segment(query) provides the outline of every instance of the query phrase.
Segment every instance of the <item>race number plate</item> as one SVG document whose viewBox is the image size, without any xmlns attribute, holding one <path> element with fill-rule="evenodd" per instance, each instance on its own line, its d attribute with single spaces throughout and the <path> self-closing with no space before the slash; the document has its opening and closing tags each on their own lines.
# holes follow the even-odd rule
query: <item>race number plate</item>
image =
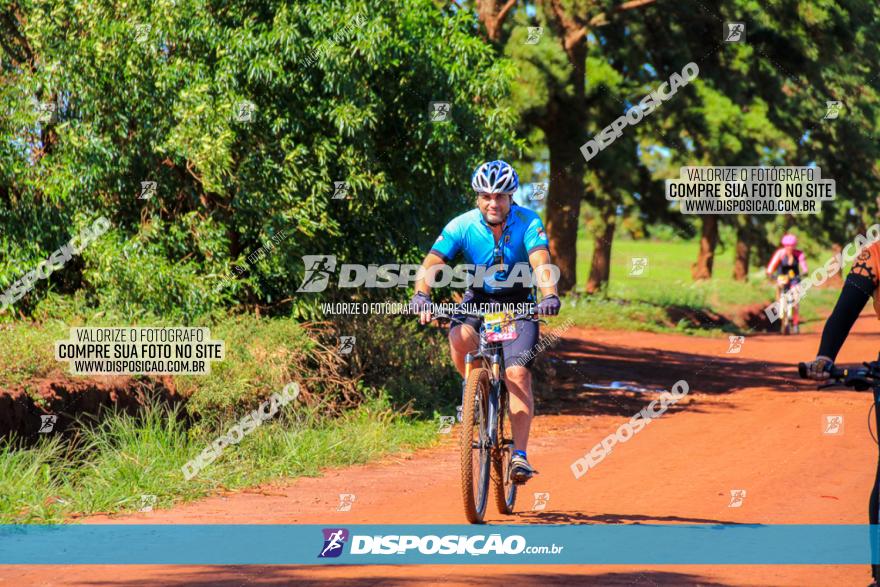
<svg viewBox="0 0 880 587">
<path fill-rule="evenodd" d="M 511 340 L 517 338 L 516 323 L 512 320 L 513 314 L 506 312 L 501 312 L 484 315 L 484 326 L 487 342 L 497 342 Z"/>
</svg>

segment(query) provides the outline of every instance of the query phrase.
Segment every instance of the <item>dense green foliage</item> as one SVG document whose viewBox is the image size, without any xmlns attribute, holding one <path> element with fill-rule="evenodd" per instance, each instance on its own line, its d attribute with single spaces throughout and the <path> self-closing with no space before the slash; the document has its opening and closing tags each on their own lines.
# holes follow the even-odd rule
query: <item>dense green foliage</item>
<svg viewBox="0 0 880 587">
<path fill-rule="evenodd" d="M 14 15 L 4 32 L 0 102 L 0 287 L 5 287 L 50 254 L 91 218 L 104 213 L 115 228 L 16 306 L 27 309 L 50 288 L 85 289 L 95 301 L 117 307 L 134 316 L 143 311 L 189 319 L 232 301 L 270 306 L 290 299 L 301 279 L 303 254 L 336 254 L 340 259 L 366 263 L 416 259 L 439 225 L 463 206 L 471 167 L 514 146 L 513 112 L 502 104 L 511 76 L 509 63 L 495 59 L 491 48 L 472 34 L 473 20 L 466 14 L 444 15 L 428 0 L 389 2 L 176 2 L 5 2 Z M 245 259 L 280 231 L 290 235 L 261 262 L 250 264 Z M 451 122 L 435 123 L 429 119 L 429 101 L 451 102 Z M 293 300 L 296 313 L 314 315 L 315 301 L 301 295 Z M 333 200 L 334 181 L 349 182 L 349 199 Z M 143 181 L 156 181 L 155 196 L 140 200 Z M 239 265 L 227 287 L 216 286 Z M 46 117 L 40 103 L 57 105 Z"/>
</svg>

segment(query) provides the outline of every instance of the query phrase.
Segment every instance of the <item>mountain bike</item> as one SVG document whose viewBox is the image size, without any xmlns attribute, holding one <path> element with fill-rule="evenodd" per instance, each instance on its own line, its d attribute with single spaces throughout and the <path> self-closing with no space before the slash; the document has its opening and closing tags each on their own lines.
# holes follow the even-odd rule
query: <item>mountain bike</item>
<svg viewBox="0 0 880 587">
<path fill-rule="evenodd" d="M 818 390 L 834 386 L 843 386 L 850 387 L 858 391 L 873 390 L 873 402 L 872 408 L 875 420 L 875 430 L 880 430 L 880 355 L 878 360 L 870 363 L 865 362 L 860 369 L 839 368 L 833 365 L 829 365 L 828 370 L 830 377 L 828 383 L 818 386 Z M 872 556 L 872 560 L 880 560 L 880 536 L 878 536 L 878 520 L 880 512 L 880 470 L 880 440 L 871 432 L 872 438 L 878 445 L 878 460 L 877 471 L 869 502 L 869 521 L 871 525 L 871 531 L 870 535 Z M 872 575 L 875 582 L 880 582 L 880 564 L 872 564 Z M 798 363 L 798 370 L 801 378 L 808 378 L 806 363 Z M 871 419 L 869 414 L 869 432 L 871 427 Z"/>
<path fill-rule="evenodd" d="M 466 370 L 459 441 L 461 472 L 461 484 L 465 515 L 470 523 L 482 524 L 487 507 L 490 481 L 494 489 L 495 504 L 500 514 L 509 515 L 513 513 L 517 494 L 517 484 L 510 476 L 513 442 L 509 413 L 509 395 L 505 380 L 505 366 L 503 342 L 516 338 L 516 320 L 544 321 L 530 313 L 515 315 L 506 312 L 490 313 L 473 312 L 461 307 L 450 313 L 436 313 L 433 318 L 465 323 L 455 315 L 474 316 L 481 319 L 479 347 L 476 352 L 468 353 L 465 358 Z"/>
<path fill-rule="evenodd" d="M 791 271 L 789 275 L 780 275 L 777 280 L 777 296 L 779 304 L 779 314 L 781 321 L 780 331 L 782 335 L 797 334 L 800 326 L 794 324 L 793 318 L 797 310 L 797 303 L 794 299 L 794 295 L 793 288 L 797 285 L 798 281 Z"/>
</svg>

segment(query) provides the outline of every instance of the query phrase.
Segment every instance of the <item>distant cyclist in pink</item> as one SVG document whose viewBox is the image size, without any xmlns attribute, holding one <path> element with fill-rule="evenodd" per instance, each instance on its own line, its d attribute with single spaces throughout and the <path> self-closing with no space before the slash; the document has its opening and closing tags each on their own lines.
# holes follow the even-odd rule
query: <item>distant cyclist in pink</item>
<svg viewBox="0 0 880 587">
<path fill-rule="evenodd" d="M 801 273 L 806 274 L 808 270 L 804 253 L 796 248 L 797 242 L 796 236 L 792 234 L 787 234 L 782 237 L 781 246 L 774 254 L 766 269 L 767 275 L 772 278 L 773 274 L 777 274 L 777 299 L 783 293 L 794 287 L 799 283 Z M 798 332 L 799 314 L 797 305 L 794 306 L 792 319 L 795 331 Z"/>
</svg>

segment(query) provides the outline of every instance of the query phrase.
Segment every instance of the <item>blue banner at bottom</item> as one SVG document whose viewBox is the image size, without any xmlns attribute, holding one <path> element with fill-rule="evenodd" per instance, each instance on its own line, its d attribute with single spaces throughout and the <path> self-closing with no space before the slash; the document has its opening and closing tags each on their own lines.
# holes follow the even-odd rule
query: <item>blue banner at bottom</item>
<svg viewBox="0 0 880 587">
<path fill-rule="evenodd" d="M 344 564 L 628 564 L 651 565 L 678 564 L 869 564 L 878 561 L 878 526 L 857 525 L 634 525 L 365 525 L 10 525 L 0 526 L 0 564 L 176 564 L 185 565 L 262 564 L 285 565 Z"/>
</svg>

